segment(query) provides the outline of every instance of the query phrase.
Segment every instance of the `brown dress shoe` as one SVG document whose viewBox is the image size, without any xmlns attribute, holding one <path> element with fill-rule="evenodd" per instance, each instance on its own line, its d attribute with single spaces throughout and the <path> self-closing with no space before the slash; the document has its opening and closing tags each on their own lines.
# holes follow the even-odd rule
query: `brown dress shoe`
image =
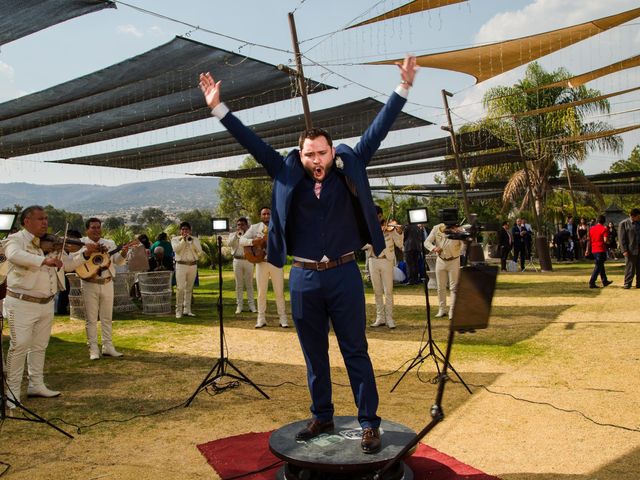
<svg viewBox="0 0 640 480">
<path fill-rule="evenodd" d="M 379 428 L 364 428 L 362 434 L 361 447 L 364 453 L 371 454 L 379 452 L 381 448 L 381 441 Z"/>
<path fill-rule="evenodd" d="M 334 430 L 334 424 L 333 420 L 329 420 L 324 422 L 316 419 L 312 419 L 307 423 L 306 427 L 297 433 L 295 439 L 301 441 L 305 441 L 315 437 L 323 433 L 329 432 Z"/>
</svg>

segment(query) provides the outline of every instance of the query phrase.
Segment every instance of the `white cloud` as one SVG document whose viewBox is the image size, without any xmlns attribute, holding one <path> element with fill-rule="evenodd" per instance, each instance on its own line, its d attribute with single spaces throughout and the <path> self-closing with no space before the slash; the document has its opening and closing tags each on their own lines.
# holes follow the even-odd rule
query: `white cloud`
<svg viewBox="0 0 640 480">
<path fill-rule="evenodd" d="M 125 24 L 127 25 L 121 25 L 117 27 L 117 30 L 118 34 L 129 35 L 134 36 L 139 38 L 143 36 L 142 32 L 139 31 L 134 25 L 130 24 Z"/>
<path fill-rule="evenodd" d="M 494 42 L 552 30 L 623 12 L 628 9 L 637 8 L 637 0 L 611 0 L 607 1 L 597 0 L 537 0 L 519 10 L 503 12 L 496 15 L 483 25 L 476 36 L 475 42 Z"/>
<path fill-rule="evenodd" d="M 15 83 L 15 69 L 10 65 L 1 61 L 0 62 L 0 102 L 7 101 L 16 98 L 25 94 L 25 92 L 18 88 Z"/>
</svg>

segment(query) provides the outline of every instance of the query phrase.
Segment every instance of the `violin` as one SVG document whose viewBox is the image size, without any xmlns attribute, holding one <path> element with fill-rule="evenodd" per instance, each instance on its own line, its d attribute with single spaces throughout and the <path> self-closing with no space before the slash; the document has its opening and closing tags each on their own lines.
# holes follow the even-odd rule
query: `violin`
<svg viewBox="0 0 640 480">
<path fill-rule="evenodd" d="M 403 233 L 404 228 L 402 225 L 398 224 L 396 220 L 390 220 L 383 229 L 388 232 L 395 230 L 400 234 Z"/>
<path fill-rule="evenodd" d="M 46 255 L 52 252 L 60 252 L 64 246 L 65 253 L 74 253 L 80 250 L 85 244 L 79 239 L 65 237 L 61 237 L 51 234 L 46 234 L 40 238 L 40 247 Z"/>
</svg>

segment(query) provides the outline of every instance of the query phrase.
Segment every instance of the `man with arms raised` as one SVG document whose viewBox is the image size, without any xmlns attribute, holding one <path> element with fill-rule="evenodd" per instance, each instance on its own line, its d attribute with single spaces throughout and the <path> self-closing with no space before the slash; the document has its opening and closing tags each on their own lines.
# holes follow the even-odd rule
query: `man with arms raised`
<svg viewBox="0 0 640 480">
<path fill-rule="evenodd" d="M 415 57 L 407 57 L 399 67 L 402 81 L 354 148 L 343 145 L 333 147 L 330 135 L 322 129 L 311 129 L 302 133 L 299 144 L 300 150 L 294 149 L 284 158 L 240 122 L 220 100 L 221 82 L 216 82 L 209 73 L 200 75 L 200 87 L 212 112 L 235 138 L 262 164 L 273 179 L 272 216 L 269 224 L 268 249 L 270 262 L 280 268 L 285 264 L 287 252 L 294 258 L 289 280 L 292 314 L 307 366 L 308 383 L 312 400 L 312 419 L 296 436 L 296 440 L 307 440 L 334 429 L 328 342 L 329 321 L 333 327 L 345 362 L 358 412 L 358 419 L 363 430 L 361 446 L 364 453 L 376 453 L 382 448 L 379 427 L 381 419 L 377 415 L 378 395 L 365 334 L 366 321 L 363 283 L 354 253 L 367 243 L 372 244 L 375 255 L 379 255 L 386 246 L 377 218 L 365 169 L 403 107 L 417 70 Z"/>
<path fill-rule="evenodd" d="M 49 341 L 54 315 L 54 305 L 53 298 L 58 291 L 64 288 L 64 269 L 72 270 L 84 262 L 81 254 L 71 256 L 54 252 L 46 256 L 40 246 L 40 237 L 46 234 L 48 226 L 48 216 L 42 207 L 35 205 L 22 210 L 20 218 L 23 230 L 9 236 L 5 245 L 5 253 L 10 264 L 7 279 L 7 294 L 5 304 L 10 330 L 10 344 L 7 357 L 7 375 L 6 379 L 8 403 L 9 408 L 15 408 L 13 400 L 20 401 L 21 385 L 26 357 L 28 368 L 29 383 L 27 392 L 28 396 L 55 397 L 61 393 L 47 388 L 44 382 L 43 373 L 46 349 Z"/>
</svg>

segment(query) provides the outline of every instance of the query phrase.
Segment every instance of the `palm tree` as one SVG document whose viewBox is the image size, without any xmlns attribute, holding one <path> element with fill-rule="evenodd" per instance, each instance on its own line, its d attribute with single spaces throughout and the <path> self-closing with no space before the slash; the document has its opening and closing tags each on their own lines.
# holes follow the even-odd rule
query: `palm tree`
<svg viewBox="0 0 640 480">
<path fill-rule="evenodd" d="M 523 78 L 512 86 L 500 86 L 489 89 L 482 100 L 487 111 L 487 118 L 482 121 L 482 126 L 489 129 L 507 143 L 519 147 L 525 161 L 510 176 L 503 195 L 503 204 L 507 206 L 522 198 L 521 208 L 532 205 L 539 235 L 541 231 L 541 218 L 547 194 L 552 190 L 549 181 L 564 169 L 567 176 L 572 169 L 568 165 L 582 163 L 590 152 L 595 150 L 619 152 L 623 141 L 617 136 L 605 136 L 585 141 L 573 141 L 569 139 L 586 135 L 597 136 L 613 128 L 605 122 L 587 120 L 592 113 L 609 113 L 609 102 L 605 99 L 596 99 L 601 95 L 600 91 L 582 86 L 573 88 L 563 85 L 546 88 L 542 87 L 564 81 L 572 76 L 566 69 L 560 68 L 551 72 L 545 71 L 536 61 L 528 66 Z M 539 111 L 564 104 L 569 106 L 549 111 Z M 484 176 L 479 172 L 474 172 L 475 176 Z M 585 104 L 571 105 L 586 100 Z M 478 167 L 479 170 L 492 167 Z"/>
</svg>

